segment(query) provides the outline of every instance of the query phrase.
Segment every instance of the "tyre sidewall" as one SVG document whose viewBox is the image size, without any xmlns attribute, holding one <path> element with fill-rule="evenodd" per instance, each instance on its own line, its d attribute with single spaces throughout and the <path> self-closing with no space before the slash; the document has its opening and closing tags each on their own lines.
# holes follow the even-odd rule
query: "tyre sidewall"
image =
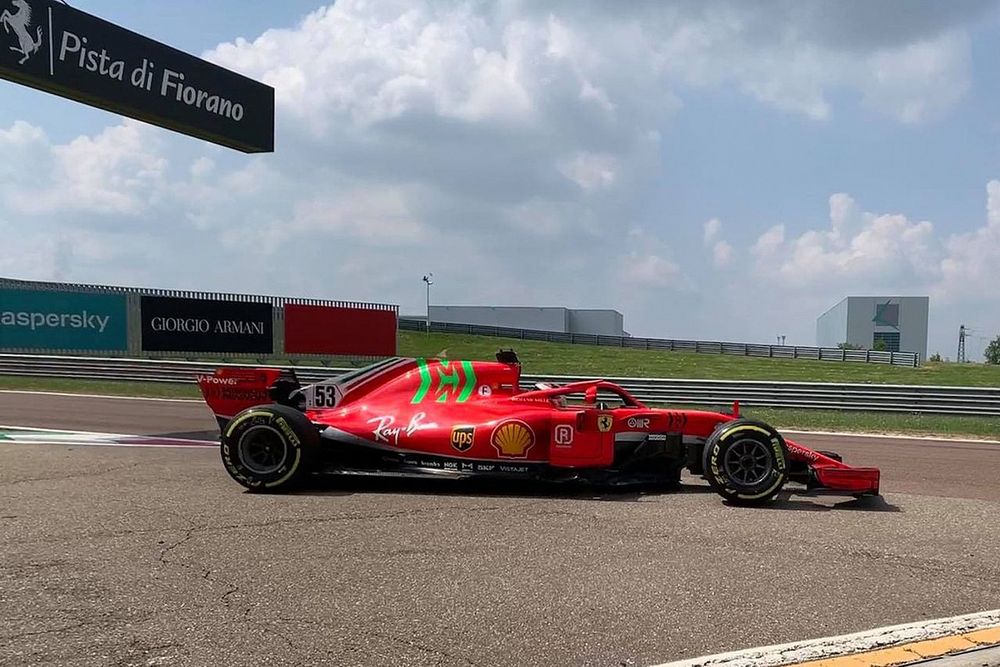
<svg viewBox="0 0 1000 667">
<path fill-rule="evenodd" d="M 704 474 L 715 491 L 730 501 L 745 503 L 764 503 L 774 498 L 788 479 L 788 453 L 783 439 L 773 428 L 761 423 L 741 420 L 720 425 L 706 443 L 703 458 Z M 744 485 L 732 479 L 726 474 L 723 463 L 727 450 L 736 443 L 746 439 L 753 439 L 765 444 L 770 455 L 771 469 L 766 478 L 760 482 L 751 486 Z"/>
<path fill-rule="evenodd" d="M 299 419 L 309 422 L 302 414 L 280 406 L 262 406 L 245 410 L 234 417 L 223 430 L 221 441 L 221 457 L 228 473 L 238 482 L 249 489 L 257 491 L 277 490 L 292 487 L 299 479 L 304 471 L 309 447 Z M 252 470 L 241 460 L 240 443 L 245 436 L 259 428 L 266 428 L 279 436 L 285 447 L 285 456 L 281 468 L 266 474 L 261 474 Z"/>
</svg>

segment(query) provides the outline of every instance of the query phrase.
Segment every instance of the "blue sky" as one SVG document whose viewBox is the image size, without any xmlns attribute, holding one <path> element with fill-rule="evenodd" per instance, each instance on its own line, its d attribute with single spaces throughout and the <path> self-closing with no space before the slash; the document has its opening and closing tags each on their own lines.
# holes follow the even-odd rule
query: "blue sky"
<svg viewBox="0 0 1000 667">
<path fill-rule="evenodd" d="M 410 2 L 180 2 L 74 2 L 74 6 L 274 85 L 278 94 L 277 149 L 273 155 L 247 156 L 0 81 L 0 148 L 8 158 L 0 188 L 0 225 L 12 243 L 0 256 L 0 274 L 12 277 L 263 292 L 393 302 L 412 314 L 423 310 L 422 273 L 434 270 L 436 302 L 609 307 L 624 311 L 626 328 L 637 335 L 767 342 L 783 332 L 791 343 L 814 344 L 815 318 L 847 294 L 930 294 L 931 350 L 953 357 L 958 325 L 964 322 L 991 337 L 1000 331 L 1000 213 L 1000 177 L 1000 14 L 994 2 L 732 2 L 499 2 L 427 0 Z"/>
</svg>

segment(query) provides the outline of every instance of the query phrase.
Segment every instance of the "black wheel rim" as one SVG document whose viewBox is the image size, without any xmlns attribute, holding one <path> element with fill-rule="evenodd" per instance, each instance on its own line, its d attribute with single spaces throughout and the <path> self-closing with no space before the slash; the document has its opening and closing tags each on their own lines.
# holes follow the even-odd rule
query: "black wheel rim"
<svg viewBox="0 0 1000 667">
<path fill-rule="evenodd" d="M 773 468 L 773 463 L 770 449 L 766 444 L 756 439 L 746 438 L 737 441 L 727 449 L 723 461 L 723 467 L 728 478 L 742 486 L 751 487 L 765 481 L 769 476 Z"/>
<path fill-rule="evenodd" d="M 279 432 L 269 426 L 255 426 L 245 432 L 239 442 L 239 453 L 240 459 L 244 466 L 252 472 L 262 476 L 271 474 L 282 468 L 287 457 L 287 449 L 284 438 Z"/>
</svg>

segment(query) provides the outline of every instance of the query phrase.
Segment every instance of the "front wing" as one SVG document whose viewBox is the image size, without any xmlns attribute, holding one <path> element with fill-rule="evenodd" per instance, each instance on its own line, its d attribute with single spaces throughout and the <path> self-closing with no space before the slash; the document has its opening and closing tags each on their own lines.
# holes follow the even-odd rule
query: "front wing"
<svg viewBox="0 0 1000 667">
<path fill-rule="evenodd" d="M 878 468 L 862 467 L 854 467 L 816 451 L 789 440 L 785 440 L 790 460 L 806 464 L 806 478 L 798 480 L 806 484 L 808 491 L 848 495 L 879 495 L 880 481 L 880 472 Z"/>
</svg>

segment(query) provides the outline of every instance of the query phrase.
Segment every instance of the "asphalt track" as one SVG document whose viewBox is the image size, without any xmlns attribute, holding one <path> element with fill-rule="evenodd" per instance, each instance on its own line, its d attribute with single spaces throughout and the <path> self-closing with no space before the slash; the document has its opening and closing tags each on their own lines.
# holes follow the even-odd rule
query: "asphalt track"
<svg viewBox="0 0 1000 667">
<path fill-rule="evenodd" d="M 569 494 L 533 487 L 361 480 L 335 483 L 291 496 L 247 495 L 225 475 L 214 449 L 152 449 L 0 444 L 0 665 L 640 665 L 996 608 L 1000 594 L 1000 444 L 803 435 L 796 439 L 810 446 L 839 450 L 848 461 L 883 468 L 883 502 L 792 497 L 766 509 L 729 508 L 694 478 L 679 493 Z M 211 436 L 214 420 L 201 404 L 0 393 L 0 424 L 187 437 Z"/>
</svg>

